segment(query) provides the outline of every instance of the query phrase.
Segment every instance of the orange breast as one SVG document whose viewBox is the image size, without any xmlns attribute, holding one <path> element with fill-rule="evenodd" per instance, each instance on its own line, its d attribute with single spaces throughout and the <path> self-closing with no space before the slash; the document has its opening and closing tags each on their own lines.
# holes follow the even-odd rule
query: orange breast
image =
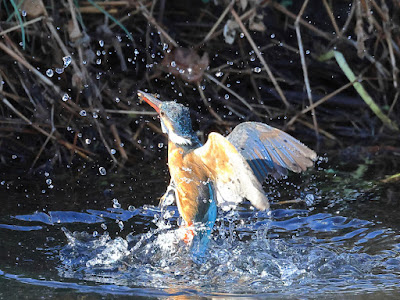
<svg viewBox="0 0 400 300">
<path fill-rule="evenodd" d="M 168 163 L 171 176 L 177 187 L 177 192 L 178 196 L 177 203 L 179 211 L 181 215 L 187 224 L 193 223 L 194 221 L 200 205 L 199 201 L 206 201 L 209 199 L 202 199 L 199 197 L 201 189 L 205 189 L 208 181 L 209 180 L 208 171 L 200 160 L 191 152 L 185 154 L 182 148 L 178 147 L 172 143 L 169 143 L 168 152 Z"/>
</svg>

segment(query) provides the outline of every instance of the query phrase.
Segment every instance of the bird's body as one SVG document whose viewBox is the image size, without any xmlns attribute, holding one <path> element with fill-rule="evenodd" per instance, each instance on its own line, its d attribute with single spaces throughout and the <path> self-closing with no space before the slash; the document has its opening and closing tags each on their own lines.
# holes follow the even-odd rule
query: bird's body
<svg viewBox="0 0 400 300">
<path fill-rule="evenodd" d="M 264 210 L 269 208 L 268 200 L 262 188 L 262 183 L 268 174 L 276 178 L 287 174 L 287 169 L 297 172 L 303 171 L 312 165 L 316 157 L 315 152 L 284 132 L 262 123 L 254 122 L 246 122 L 238 125 L 226 138 L 215 132 L 209 134 L 207 141 L 203 146 L 192 129 L 189 111 L 185 106 L 171 101 L 162 102 L 149 94 L 139 91 L 138 96 L 153 107 L 159 114 L 163 131 L 169 137 L 168 150 L 168 162 L 171 179 L 171 183 L 166 194 L 172 190 L 175 196 L 179 212 L 188 226 L 199 224 L 205 224 L 209 234 L 215 221 L 217 213 L 217 205 L 226 210 L 233 208 L 244 199 L 248 199 L 256 208 Z"/>
</svg>

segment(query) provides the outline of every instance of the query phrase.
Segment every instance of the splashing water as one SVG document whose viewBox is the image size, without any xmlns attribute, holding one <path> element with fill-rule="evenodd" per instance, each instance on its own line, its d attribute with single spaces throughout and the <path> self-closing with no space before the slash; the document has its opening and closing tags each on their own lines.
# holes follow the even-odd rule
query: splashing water
<svg viewBox="0 0 400 300">
<path fill-rule="evenodd" d="M 162 297 L 179 295 L 200 296 L 241 296 L 246 295 L 290 297 L 307 297 L 311 295 L 364 295 L 368 293 L 386 293 L 390 296 L 397 295 L 400 291 L 400 228 L 387 209 L 383 213 L 384 219 L 379 217 L 381 204 L 375 207 L 372 201 L 366 206 L 374 215 L 368 215 L 362 210 L 363 201 L 356 206 L 347 204 L 366 194 L 350 187 L 333 189 L 328 184 L 325 190 L 321 188 L 315 193 L 308 189 L 301 204 L 294 204 L 291 209 L 273 205 L 270 212 L 257 211 L 245 204 L 230 212 L 219 212 L 208 247 L 203 255 L 198 256 L 182 239 L 186 232 L 180 228 L 181 222 L 177 208 L 173 206 L 160 208 L 146 205 L 136 208 L 127 204 L 122 196 L 112 195 L 108 201 L 109 209 L 101 210 L 87 209 L 81 212 L 73 211 L 42 211 L 0 219 L 0 238 L 6 241 L 13 235 L 18 243 L 6 242 L 4 249 L 10 263 L 2 262 L 0 269 L 0 281 L 28 283 L 32 285 L 89 293 Z M 339 182 L 349 185 L 345 180 L 338 178 Z M 52 175 L 52 180 L 56 181 L 57 177 Z M 100 171 L 99 178 L 104 178 Z"/>
<path fill-rule="evenodd" d="M 293 295 L 312 293 L 333 293 L 357 289 L 372 291 L 383 286 L 392 287 L 398 285 L 400 270 L 400 249 L 399 238 L 391 229 L 382 227 L 372 222 L 328 213 L 314 213 L 304 209 L 276 209 L 270 214 L 244 208 L 224 214 L 218 219 L 204 259 L 199 262 L 182 239 L 184 232 L 176 224 L 180 221 L 175 217 L 179 214 L 174 206 L 160 212 L 156 207 L 144 207 L 133 211 L 112 208 L 107 212 L 89 210 L 87 214 L 79 215 L 80 221 L 101 222 L 115 220 L 123 220 L 124 224 L 146 225 L 142 233 L 111 237 L 109 232 L 95 235 L 80 231 L 72 232 L 63 227 L 68 243 L 54 254 L 54 259 L 58 258 L 60 263 L 57 267 L 58 277 L 111 285 L 129 287 L 138 287 L 163 291 L 173 288 L 175 292 L 205 293 L 250 294 L 275 293 Z M 41 219 L 47 222 L 68 223 L 62 215 L 53 212 L 48 219 Z M 38 220 L 37 216 L 15 216 L 21 220 Z M 392 240 L 391 249 L 387 248 L 388 240 Z M 349 280 L 354 283 L 349 286 Z"/>
</svg>

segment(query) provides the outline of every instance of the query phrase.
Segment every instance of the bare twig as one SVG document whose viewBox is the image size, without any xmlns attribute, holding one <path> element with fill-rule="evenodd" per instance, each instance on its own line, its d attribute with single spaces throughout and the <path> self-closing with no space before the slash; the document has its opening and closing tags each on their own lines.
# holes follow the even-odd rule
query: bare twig
<svg viewBox="0 0 400 300">
<path fill-rule="evenodd" d="M 3 103 L 7 105 L 15 114 L 23 120 L 29 125 L 33 127 L 33 128 L 41 133 L 46 136 L 57 141 L 59 143 L 63 145 L 68 149 L 72 149 L 82 157 L 86 159 L 91 161 L 92 159 L 83 152 L 91 153 L 87 151 L 78 147 L 75 147 L 69 143 L 63 140 L 58 139 L 52 134 L 47 132 L 32 122 L 27 118 L 12 105 L 7 99 L 3 98 Z"/>
<path fill-rule="evenodd" d="M 252 111 L 254 110 L 252 106 L 242 97 L 231 89 L 225 85 L 219 82 L 219 81 L 209 74 L 205 73 L 205 76 L 211 81 L 215 83 L 219 86 L 233 95 L 239 100 L 248 108 Z"/>
<path fill-rule="evenodd" d="M 207 108 L 210 113 L 220 122 L 224 122 L 223 121 L 219 115 L 213 110 L 211 106 L 208 102 L 200 85 L 201 84 L 197 84 L 197 89 L 202 99 L 204 104 Z"/>
<path fill-rule="evenodd" d="M 285 96 L 274 76 L 261 53 L 261 52 L 256 45 L 240 18 L 236 12 L 233 8 L 231 8 L 231 12 L 233 16 L 248 40 L 254 51 L 257 56 L 262 64 L 274 86 L 281 98 L 283 102 L 287 108 L 291 106 L 290 105 Z"/>
<path fill-rule="evenodd" d="M 232 0 L 229 5 L 228 4 L 224 11 L 219 18 L 214 24 L 210 31 L 208 33 L 204 38 L 202 42 L 200 43 L 202 44 L 206 43 L 211 37 L 219 25 L 223 20 L 233 5 L 235 1 L 236 0 Z"/>
<path fill-rule="evenodd" d="M 295 26 L 298 43 L 299 51 L 303 72 L 305 85 L 310 106 L 314 105 L 313 104 L 311 89 L 309 80 L 307 67 L 306 64 L 304 51 L 300 29 L 299 21 L 309 1 L 310 0 L 305 0 L 295 22 Z M 313 109 L 312 108 L 311 112 L 316 136 L 318 137 L 318 125 L 316 117 L 315 110 Z"/>
<path fill-rule="evenodd" d="M 20 30 L 21 26 L 21 24 L 14 26 L 2 31 L 0 31 L 0 36 L 1 36 L 16 30 Z M 30 25 L 40 21 L 44 19 L 45 17 L 46 16 L 42 16 L 35 18 L 29 21 L 23 23 L 22 26 L 27 27 L 25 26 Z"/>
<path fill-rule="evenodd" d="M 333 26 L 335 31 L 339 38 L 340 36 L 341 38 L 342 33 L 339 29 L 339 28 L 336 21 L 333 13 L 328 3 L 327 4 L 327 0 L 323 0 L 323 5 L 324 3 L 325 8 Z"/>
<path fill-rule="evenodd" d="M 155 26 L 160 33 L 175 47 L 179 47 L 178 43 L 163 29 L 151 15 L 145 6 L 140 2 L 140 4 L 143 16 L 154 26 Z"/>
<path fill-rule="evenodd" d="M 286 127 L 288 127 L 292 125 L 297 119 L 300 116 L 305 114 L 310 111 L 315 109 L 317 107 L 336 95 L 353 85 L 353 82 L 350 82 L 322 98 L 308 107 L 304 109 L 293 117 L 290 120 L 286 125 Z"/>
<path fill-rule="evenodd" d="M 117 128 L 115 124 L 112 124 L 110 127 L 110 128 L 115 140 L 115 143 L 124 161 L 128 160 L 128 156 L 125 150 L 122 146 L 122 143 L 119 135 L 118 132 Z"/>
</svg>

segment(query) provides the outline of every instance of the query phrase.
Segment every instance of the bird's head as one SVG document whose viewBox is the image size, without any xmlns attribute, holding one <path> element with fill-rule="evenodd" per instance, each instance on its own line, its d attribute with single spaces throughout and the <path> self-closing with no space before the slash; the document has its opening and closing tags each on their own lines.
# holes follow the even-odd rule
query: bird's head
<svg viewBox="0 0 400 300">
<path fill-rule="evenodd" d="M 169 138 L 173 143 L 181 145 L 192 145 L 194 133 L 192 127 L 190 116 L 189 109 L 183 105 L 173 101 L 161 101 L 156 98 L 150 94 L 143 92 L 139 90 L 137 94 L 140 100 L 143 100 L 155 109 L 158 114 L 160 118 L 162 131 L 167 134 Z"/>
</svg>

